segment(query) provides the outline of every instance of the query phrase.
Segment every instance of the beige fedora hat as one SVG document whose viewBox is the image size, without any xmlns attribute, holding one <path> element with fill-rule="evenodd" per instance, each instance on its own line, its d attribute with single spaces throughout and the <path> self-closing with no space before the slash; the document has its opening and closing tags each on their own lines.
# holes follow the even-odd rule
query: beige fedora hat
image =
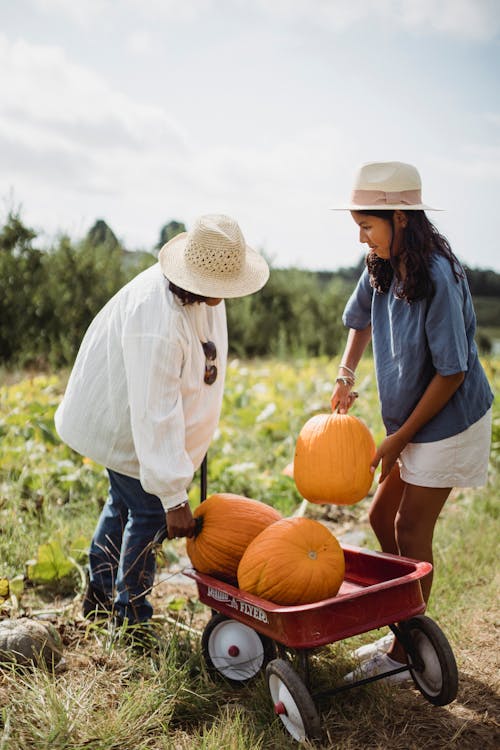
<svg viewBox="0 0 500 750">
<path fill-rule="evenodd" d="M 362 165 L 356 175 L 351 196 L 351 202 L 347 205 L 332 207 L 333 210 L 407 210 L 441 210 L 427 205 L 422 202 L 421 187 L 421 180 L 418 170 L 412 165 L 401 162 L 393 161 L 389 162 L 371 162 Z"/>
<path fill-rule="evenodd" d="M 266 261 L 259 253 L 248 246 L 236 221 L 230 217 L 222 214 L 207 214 L 196 219 L 191 229 L 176 236 L 162 247 L 159 254 L 159 261 L 162 271 L 166 278 L 177 286 L 192 293 L 207 297 L 218 298 L 234 298 L 254 293 L 263 287 L 269 278 L 269 267 Z"/>
</svg>

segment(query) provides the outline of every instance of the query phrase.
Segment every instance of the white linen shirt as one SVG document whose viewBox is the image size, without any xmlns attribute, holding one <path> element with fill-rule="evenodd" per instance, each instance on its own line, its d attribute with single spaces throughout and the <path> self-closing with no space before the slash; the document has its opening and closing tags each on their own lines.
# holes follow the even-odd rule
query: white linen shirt
<svg viewBox="0 0 500 750">
<path fill-rule="evenodd" d="M 62 401 L 55 414 L 55 425 L 60 438 L 77 452 L 112 470 L 139 479 L 145 491 L 159 497 L 166 510 L 187 499 L 187 489 L 208 448 L 220 416 L 227 358 L 227 328 L 224 301 L 213 307 L 200 303 L 184 306 L 169 290 L 169 283 L 162 273 L 158 263 L 137 276 L 112 297 L 91 323 L 83 339 Z M 214 341 L 217 349 L 217 379 L 211 386 L 204 383 L 205 356 L 200 342 L 206 340 Z"/>
</svg>

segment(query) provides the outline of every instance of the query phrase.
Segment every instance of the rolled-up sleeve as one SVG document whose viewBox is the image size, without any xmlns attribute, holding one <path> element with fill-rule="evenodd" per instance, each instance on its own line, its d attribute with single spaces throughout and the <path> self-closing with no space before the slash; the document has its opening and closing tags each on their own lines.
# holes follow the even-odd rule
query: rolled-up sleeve
<svg viewBox="0 0 500 750">
<path fill-rule="evenodd" d="M 123 337 L 123 353 L 128 392 L 132 436 L 140 468 L 140 481 L 146 491 L 159 497 L 166 509 L 187 499 L 187 488 L 193 478 L 194 468 L 185 446 L 185 428 L 180 379 L 183 361 L 183 345 L 174 329 L 171 339 L 154 334 L 125 333 Z"/>
<path fill-rule="evenodd" d="M 342 319 L 345 326 L 358 330 L 363 330 L 369 326 L 371 322 L 371 317 L 373 290 L 370 284 L 369 275 L 367 269 L 365 269 L 358 282 L 345 307 Z"/>
</svg>

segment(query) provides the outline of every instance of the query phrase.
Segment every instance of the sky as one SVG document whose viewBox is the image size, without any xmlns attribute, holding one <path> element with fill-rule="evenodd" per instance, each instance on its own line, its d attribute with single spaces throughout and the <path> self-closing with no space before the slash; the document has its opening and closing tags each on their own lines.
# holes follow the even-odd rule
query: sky
<svg viewBox="0 0 500 750">
<path fill-rule="evenodd" d="M 264 252 L 274 266 L 329 270 L 356 264 L 364 253 L 350 214 L 330 209 L 348 200 L 356 169 L 364 162 L 394 160 L 416 164 L 422 177 L 424 202 L 444 211 L 429 214 L 461 260 L 471 267 L 500 269 L 499 233 L 500 167 L 500 0 L 78 0 L 0 0 L 0 221 L 12 210 L 19 210 L 23 221 L 39 233 L 38 244 L 49 246 L 62 233 L 79 240 L 97 219 L 104 219 L 129 250 L 153 250 L 163 225 L 173 219 L 189 227 L 200 213 L 228 213 L 238 221 L 248 244 Z"/>
</svg>

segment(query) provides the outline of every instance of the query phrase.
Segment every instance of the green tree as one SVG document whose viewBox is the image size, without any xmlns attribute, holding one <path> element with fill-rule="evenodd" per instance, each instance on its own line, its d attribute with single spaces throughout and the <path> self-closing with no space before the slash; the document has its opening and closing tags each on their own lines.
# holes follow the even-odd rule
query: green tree
<svg viewBox="0 0 500 750">
<path fill-rule="evenodd" d="M 295 269 L 272 269 L 269 281 L 263 289 L 254 295 L 226 301 L 230 346 L 233 353 L 239 356 L 257 356 L 274 355 L 280 357 L 295 355 L 313 356 L 322 355 L 335 355 L 344 343 L 345 333 L 341 318 L 343 308 L 348 295 L 348 289 L 338 278 L 326 283 L 316 273 Z"/>
<path fill-rule="evenodd" d="M 50 334 L 46 355 L 51 365 L 58 366 L 69 364 L 73 361 L 84 333 L 92 320 L 98 312 L 118 289 L 125 284 L 129 277 L 125 272 L 123 261 L 123 252 L 120 245 L 110 245 L 107 240 L 104 244 L 96 244 L 88 237 L 79 244 L 73 245 L 68 237 L 64 236 L 59 239 L 58 244 L 46 254 L 45 259 L 48 281 L 43 296 L 52 311 Z"/>
<path fill-rule="evenodd" d="M 23 224 L 17 212 L 9 212 L 6 222 L 0 231 L 0 360 L 4 365 L 16 358 L 19 352 L 23 352 L 20 364 L 26 365 L 36 362 L 42 348 L 41 341 L 45 321 L 43 309 L 38 305 L 38 291 L 44 283 L 43 253 L 32 245 L 36 237 L 36 232 Z"/>
<path fill-rule="evenodd" d="M 98 219 L 89 230 L 86 237 L 86 242 L 88 246 L 106 246 L 111 250 L 115 250 L 122 247 L 114 233 L 104 220 Z"/>
<path fill-rule="evenodd" d="M 155 247 L 156 250 L 159 250 L 166 243 L 172 239 L 179 234 L 186 231 L 186 227 L 184 223 L 173 220 L 172 219 L 169 223 L 164 225 L 160 231 L 159 241 Z"/>
<path fill-rule="evenodd" d="M 61 236 L 53 246 L 44 251 L 35 247 L 36 232 L 23 223 L 18 213 L 10 212 L 0 232 L 0 363 L 9 366 L 61 366 L 71 364 L 87 327 L 93 318 L 115 292 L 137 273 L 156 261 L 150 253 L 126 253 L 109 227 L 101 220 L 96 222 L 83 241 L 75 244 L 66 236 Z"/>
</svg>

